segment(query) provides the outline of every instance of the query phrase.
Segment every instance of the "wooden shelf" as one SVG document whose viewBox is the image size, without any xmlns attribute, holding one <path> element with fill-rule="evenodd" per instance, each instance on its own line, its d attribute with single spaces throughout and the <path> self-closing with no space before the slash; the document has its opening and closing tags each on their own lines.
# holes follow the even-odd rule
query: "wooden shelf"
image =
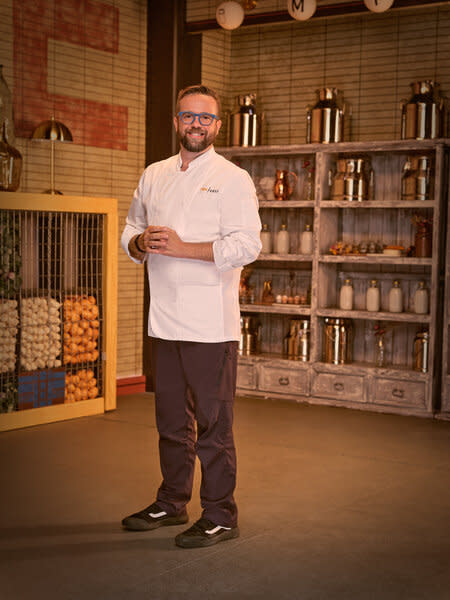
<svg viewBox="0 0 450 600">
<path fill-rule="evenodd" d="M 383 367 L 376 367 L 373 363 L 361 362 L 354 362 L 347 364 L 341 364 L 337 365 L 320 361 L 314 363 L 314 369 L 323 372 L 338 373 L 352 375 L 356 375 L 366 374 L 370 372 L 379 376 L 412 380 L 413 381 L 427 381 L 432 374 L 416 371 L 406 366 L 398 365 L 394 365 Z"/>
<path fill-rule="evenodd" d="M 259 208 L 277 208 L 281 209 L 288 208 L 314 208 L 314 201 L 300 200 L 287 200 L 283 201 L 277 200 L 259 200 Z"/>
<path fill-rule="evenodd" d="M 347 311 L 338 309 L 328 308 L 322 308 L 317 310 L 317 315 L 321 317 L 342 318 L 380 321 L 385 321 L 411 323 L 415 323 L 419 324 L 424 323 L 429 324 L 431 320 L 430 314 L 420 315 L 414 313 L 404 312 L 400 313 L 382 312 L 373 312 L 358 310 Z"/>
<path fill-rule="evenodd" d="M 321 209 L 339 208 L 348 209 L 368 209 L 372 208 L 381 209 L 398 209 L 413 208 L 422 209 L 435 207 L 435 202 L 431 200 L 427 201 L 419 201 L 421 200 L 413 201 L 391 200 L 381 201 L 375 200 L 356 202 L 341 200 L 338 201 L 334 200 L 324 200 L 319 203 Z"/>
<path fill-rule="evenodd" d="M 256 353 L 258 354 L 243 355 L 245 354 L 239 355 L 239 361 L 244 364 L 253 364 L 262 362 L 267 361 L 272 364 L 274 360 L 278 363 L 285 363 L 288 365 L 301 365 L 305 366 L 309 364 L 309 361 L 305 362 L 288 358 L 284 355 L 279 353 Z"/>
<path fill-rule="evenodd" d="M 450 139 L 446 138 L 440 138 L 432 140 L 389 140 L 357 142 L 346 142 L 326 144 L 325 143 L 282 145 L 263 145 L 251 147 L 231 146 L 220 147 L 216 145 L 215 150 L 220 154 L 227 157 L 251 157 L 266 156 L 271 157 L 297 155 L 310 155 L 320 153 L 334 153 L 377 152 L 389 153 L 398 152 L 408 152 L 433 150 L 440 146 L 450 146 Z"/>
<path fill-rule="evenodd" d="M 312 255 L 294 254 L 279 254 L 272 253 L 268 254 L 259 254 L 257 261 L 276 261 L 280 262 L 284 261 L 295 262 L 312 262 Z"/>
<path fill-rule="evenodd" d="M 309 306 L 288 304 L 275 303 L 270 305 L 256 304 L 240 304 L 240 308 L 241 312 L 265 313 L 280 314 L 304 316 L 309 316 L 311 313 L 311 309 Z"/>
<path fill-rule="evenodd" d="M 406 265 L 411 266 L 415 265 L 426 266 L 432 266 L 432 258 L 403 257 L 378 254 L 369 254 L 365 255 L 319 255 L 319 262 L 326 263 L 370 264 L 374 265 L 379 264 Z"/>
<path fill-rule="evenodd" d="M 437 403 L 439 365 L 442 359 L 442 350 L 436 343 L 438 330 L 441 326 L 440 301 L 440 282 L 445 252 L 442 252 L 448 190 L 447 173 L 450 140 L 402 140 L 324 144 L 222 148 L 217 151 L 231 158 L 241 158 L 240 163 L 257 181 L 276 170 L 281 162 L 300 174 L 302 161 L 306 158 L 315 163 L 315 201 L 290 200 L 285 202 L 272 199 L 269 192 L 261 193 L 260 209 L 271 209 L 264 214 L 271 231 L 277 231 L 281 220 L 280 208 L 299 209 L 289 213 L 289 228 L 295 248 L 307 222 L 312 224 L 314 250 L 311 256 L 296 254 L 281 255 L 275 253 L 258 256 L 251 275 L 256 297 L 260 299 L 264 280 L 273 279 L 274 289 L 288 289 L 290 278 L 295 277 L 296 290 L 310 286 L 311 307 L 292 305 L 241 305 L 241 312 L 267 314 L 261 318 L 260 354 L 240 357 L 239 380 L 242 388 L 255 395 L 297 399 L 306 397 L 310 402 L 410 414 L 432 415 Z M 399 279 L 407 307 L 411 306 L 419 280 L 425 280 L 429 296 L 429 314 L 419 315 L 411 312 L 393 313 L 384 310 L 374 313 L 363 310 L 343 311 L 337 308 L 340 288 L 345 277 L 351 277 L 354 290 L 354 305 L 363 307 L 369 278 L 379 279 L 382 307 L 386 306 L 392 280 Z M 368 155 L 375 175 L 375 200 L 361 202 L 325 200 L 331 196 L 329 173 L 338 157 Z M 417 212 L 433 217 L 432 245 L 433 257 L 395 256 L 384 254 L 331 255 L 327 251 L 336 240 L 350 243 L 367 240 L 406 247 L 414 244 L 415 229 L 411 217 Z M 408 155 L 424 153 L 432 158 L 434 165 L 433 197 L 429 200 L 401 200 L 402 170 Z M 321 362 L 325 317 L 353 319 L 353 363 L 336 365 Z M 308 318 L 310 322 L 309 345 L 310 362 L 294 361 L 280 355 L 289 326 L 289 317 Z M 374 364 L 375 341 L 372 330 L 377 321 L 389 322 L 396 333 L 386 340 L 388 358 L 397 364 L 378 369 Z M 428 373 L 412 371 L 415 332 L 423 328 L 429 331 Z M 289 386 L 278 385 L 277 372 L 281 377 L 284 370 L 295 372 Z M 441 381 L 450 390 L 450 374 Z M 450 290 L 450 272 L 446 271 L 447 286 Z M 450 415 L 450 401 L 445 408 Z M 450 330 L 444 323 L 448 337 Z"/>
</svg>

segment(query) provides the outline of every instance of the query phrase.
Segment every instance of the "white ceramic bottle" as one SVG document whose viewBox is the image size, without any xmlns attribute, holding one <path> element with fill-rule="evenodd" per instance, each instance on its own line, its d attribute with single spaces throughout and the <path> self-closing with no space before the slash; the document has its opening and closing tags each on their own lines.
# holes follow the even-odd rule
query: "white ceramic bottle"
<svg viewBox="0 0 450 600">
<path fill-rule="evenodd" d="M 279 231 L 277 233 L 275 240 L 275 252 L 279 254 L 289 254 L 289 234 L 286 224 L 282 224 Z"/>
<path fill-rule="evenodd" d="M 300 240 L 300 253 L 310 255 L 313 251 L 313 233 L 309 224 L 305 224 L 305 230 L 301 233 Z"/>
<path fill-rule="evenodd" d="M 264 254 L 268 254 L 272 252 L 272 235 L 269 229 L 267 224 L 263 224 L 262 226 L 262 230 L 260 234 L 261 241 L 262 245 L 261 253 Z"/>
<path fill-rule="evenodd" d="M 419 281 L 419 286 L 414 295 L 413 309 L 416 314 L 427 314 L 429 311 L 429 300 L 428 291 L 425 286 L 425 281 Z"/>
<path fill-rule="evenodd" d="M 391 290 L 389 292 L 388 302 L 389 312 L 395 313 L 399 313 L 403 311 L 403 293 L 398 280 L 393 281 Z"/>
<path fill-rule="evenodd" d="M 342 286 L 340 290 L 339 307 L 343 310 L 353 310 L 353 288 L 352 284 L 351 279 L 347 278 Z"/>
<path fill-rule="evenodd" d="M 378 312 L 380 309 L 380 291 L 377 280 L 373 279 L 370 283 L 370 285 L 366 293 L 366 310 L 370 312 Z"/>
</svg>

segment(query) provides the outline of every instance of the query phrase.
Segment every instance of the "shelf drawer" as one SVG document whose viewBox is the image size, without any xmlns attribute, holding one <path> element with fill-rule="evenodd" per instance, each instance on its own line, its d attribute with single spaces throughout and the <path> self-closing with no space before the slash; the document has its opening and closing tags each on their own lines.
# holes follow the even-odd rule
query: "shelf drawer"
<svg viewBox="0 0 450 600">
<path fill-rule="evenodd" d="M 313 396 L 335 399 L 341 399 L 356 402 L 365 402 L 365 394 L 364 377 L 353 375 L 346 375 L 327 373 L 317 373 L 313 374 L 312 391 Z"/>
<path fill-rule="evenodd" d="M 306 368 L 283 368 L 261 364 L 259 374 L 259 389 L 265 391 L 279 393 L 309 395 L 309 374 Z"/>
<path fill-rule="evenodd" d="M 373 402 L 379 404 L 401 406 L 417 406 L 424 407 L 426 403 L 426 386 L 425 382 L 414 382 L 402 380 L 380 378 L 374 380 L 374 389 Z"/>
<path fill-rule="evenodd" d="M 256 389 L 257 384 L 257 380 L 256 369 L 254 365 L 242 364 L 238 363 L 237 374 L 237 388 L 250 389 Z"/>
</svg>

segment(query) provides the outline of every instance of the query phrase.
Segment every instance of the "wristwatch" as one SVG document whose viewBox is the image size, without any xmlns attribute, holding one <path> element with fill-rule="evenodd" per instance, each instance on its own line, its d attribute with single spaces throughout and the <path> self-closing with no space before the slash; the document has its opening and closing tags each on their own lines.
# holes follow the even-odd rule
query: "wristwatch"
<svg viewBox="0 0 450 600">
<path fill-rule="evenodd" d="M 140 253 L 145 253 L 145 248 L 143 251 L 141 248 L 138 243 L 138 240 L 141 234 L 139 234 L 135 237 L 134 242 L 137 249 Z"/>
</svg>

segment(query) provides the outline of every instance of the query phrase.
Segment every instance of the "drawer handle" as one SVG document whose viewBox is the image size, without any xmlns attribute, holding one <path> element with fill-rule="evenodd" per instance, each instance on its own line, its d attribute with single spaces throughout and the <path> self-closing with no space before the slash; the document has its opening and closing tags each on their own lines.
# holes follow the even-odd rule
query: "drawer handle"
<svg viewBox="0 0 450 600">
<path fill-rule="evenodd" d="M 336 382 L 338 383 L 334 383 L 334 389 L 339 392 L 340 392 L 344 390 L 344 385 L 342 383 Z"/>
<path fill-rule="evenodd" d="M 289 378 L 287 377 L 280 377 L 278 381 L 279 381 L 279 384 L 285 386 L 285 385 L 289 385 Z"/>
<path fill-rule="evenodd" d="M 400 398 L 403 398 L 404 396 L 404 390 L 396 388 L 395 387 L 392 391 L 392 396 Z"/>
</svg>

